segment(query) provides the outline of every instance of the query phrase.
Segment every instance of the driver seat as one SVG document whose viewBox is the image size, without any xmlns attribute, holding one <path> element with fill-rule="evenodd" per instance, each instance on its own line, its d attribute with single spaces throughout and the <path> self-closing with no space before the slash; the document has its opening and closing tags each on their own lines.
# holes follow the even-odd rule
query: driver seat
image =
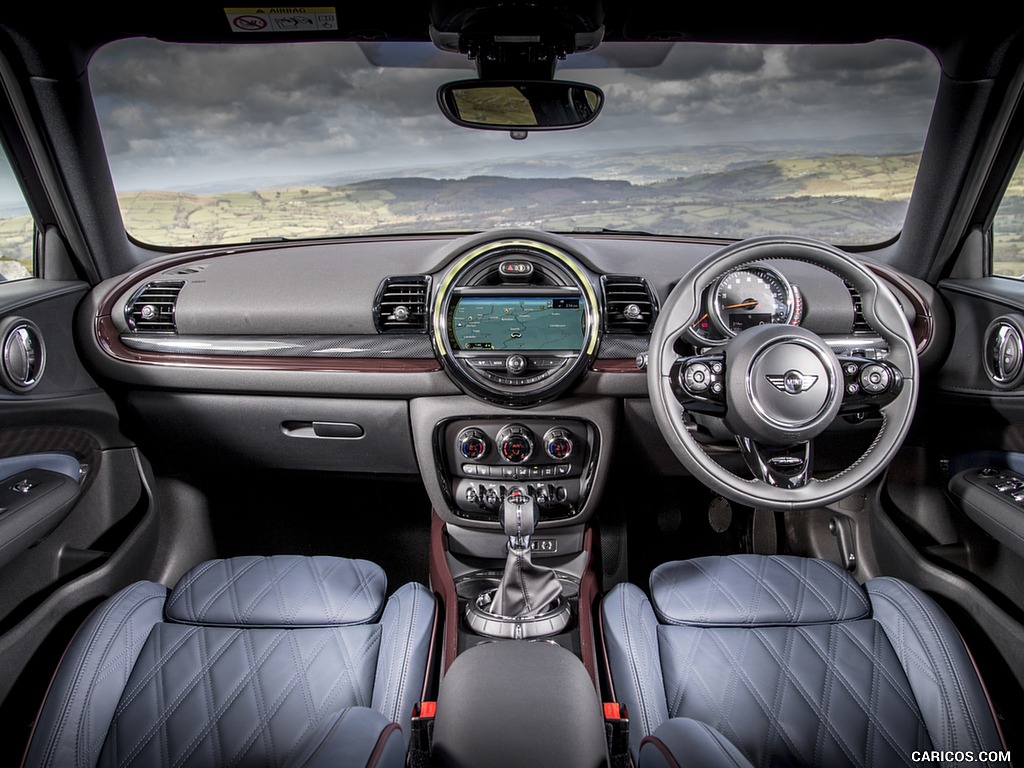
<svg viewBox="0 0 1024 768">
<path fill-rule="evenodd" d="M 916 588 L 893 578 L 870 579 L 863 587 L 839 566 L 824 560 L 784 556 L 737 555 L 666 563 L 651 572 L 651 600 L 635 585 L 620 584 L 610 592 L 602 604 L 603 632 L 615 698 L 626 705 L 630 721 L 630 750 L 634 763 L 641 766 L 688 764 L 733 766 L 760 765 L 874 766 L 911 764 L 913 752 L 943 750 L 976 752 L 1005 749 L 986 694 L 968 652 L 950 620 L 932 600 Z"/>
</svg>

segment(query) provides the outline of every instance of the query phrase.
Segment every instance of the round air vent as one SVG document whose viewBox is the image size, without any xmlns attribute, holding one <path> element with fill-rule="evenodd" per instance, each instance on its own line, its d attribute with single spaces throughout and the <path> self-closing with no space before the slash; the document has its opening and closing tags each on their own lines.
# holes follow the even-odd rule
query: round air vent
<svg viewBox="0 0 1024 768">
<path fill-rule="evenodd" d="M 985 334 L 983 359 L 986 373 L 990 381 L 1000 389 L 1009 389 L 1019 385 L 1024 378 L 1024 318 L 1014 315 L 1005 315 L 994 320 L 988 327 Z"/>
<path fill-rule="evenodd" d="M 41 332 L 35 324 L 25 318 L 7 318 L 0 323 L 0 383 L 12 392 L 23 393 L 32 390 L 39 382 L 45 366 L 45 348 Z"/>
</svg>

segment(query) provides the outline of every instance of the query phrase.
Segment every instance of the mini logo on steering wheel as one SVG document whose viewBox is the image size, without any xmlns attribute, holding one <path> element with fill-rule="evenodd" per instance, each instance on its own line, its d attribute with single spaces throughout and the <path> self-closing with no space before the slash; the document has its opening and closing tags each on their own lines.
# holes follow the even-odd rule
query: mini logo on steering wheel
<svg viewBox="0 0 1024 768">
<path fill-rule="evenodd" d="M 771 385 L 780 391 L 792 395 L 796 395 L 808 390 L 815 384 L 818 379 L 817 375 L 804 374 L 796 369 L 787 371 L 784 375 L 766 375 L 765 377 Z"/>
</svg>

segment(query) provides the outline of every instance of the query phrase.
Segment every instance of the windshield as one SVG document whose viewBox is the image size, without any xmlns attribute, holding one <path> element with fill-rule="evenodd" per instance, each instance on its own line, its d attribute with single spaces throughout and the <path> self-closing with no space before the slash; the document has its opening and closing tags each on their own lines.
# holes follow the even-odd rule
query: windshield
<svg viewBox="0 0 1024 768">
<path fill-rule="evenodd" d="M 138 38 L 111 44 L 98 51 L 90 66 L 90 79 L 125 226 L 137 240 L 168 247 L 247 242 L 257 239 L 535 227 L 551 231 L 630 230 L 671 235 L 729 238 L 794 233 L 851 245 L 883 242 L 899 234 L 917 169 L 937 82 L 938 64 L 927 50 L 894 40 L 854 46 L 760 46 L 703 44 L 603 44 L 593 53 L 569 56 L 556 77 L 598 85 L 606 94 L 605 110 L 585 129 L 532 134 L 514 141 L 508 133 L 467 129 L 449 123 L 437 108 L 435 93 L 441 83 L 473 76 L 471 62 L 425 43 L 310 43 L 263 45 L 179 45 Z"/>
</svg>

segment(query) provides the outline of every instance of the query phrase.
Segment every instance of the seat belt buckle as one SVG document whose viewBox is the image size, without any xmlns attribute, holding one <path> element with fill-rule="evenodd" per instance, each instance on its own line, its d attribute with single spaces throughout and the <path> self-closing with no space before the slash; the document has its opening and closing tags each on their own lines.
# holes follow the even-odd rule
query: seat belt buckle
<svg viewBox="0 0 1024 768">
<path fill-rule="evenodd" d="M 436 701 L 424 701 L 414 704 L 411 722 L 411 734 L 408 761 L 409 768 L 427 768 L 431 765 L 430 756 L 434 724 L 437 708 Z"/>
<path fill-rule="evenodd" d="M 610 768 L 630 768 L 629 741 L 629 722 L 628 713 L 625 705 L 619 702 L 604 702 L 603 710 Z"/>
</svg>

